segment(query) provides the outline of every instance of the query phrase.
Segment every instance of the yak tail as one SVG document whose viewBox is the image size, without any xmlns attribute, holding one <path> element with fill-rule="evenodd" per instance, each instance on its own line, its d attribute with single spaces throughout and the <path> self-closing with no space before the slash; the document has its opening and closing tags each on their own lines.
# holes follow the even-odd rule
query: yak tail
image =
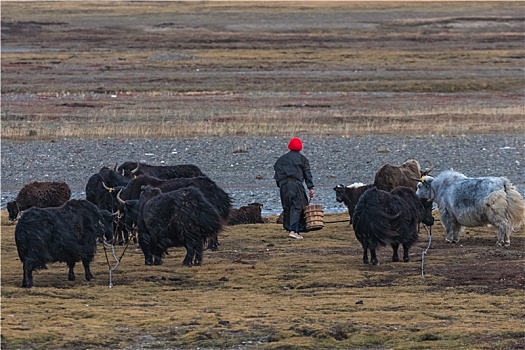
<svg viewBox="0 0 525 350">
<path fill-rule="evenodd" d="M 509 182 L 505 182 L 504 189 L 492 192 L 487 198 L 485 204 L 490 208 L 487 212 L 488 218 L 491 223 L 504 222 L 512 230 L 520 227 L 525 221 L 525 204 L 521 196 Z"/>
<path fill-rule="evenodd" d="M 507 211 L 507 218 L 512 229 L 517 229 L 523 224 L 525 224 L 525 204 L 521 195 L 510 183 L 505 183 L 505 190 L 507 197 L 507 204 L 508 202 Z"/>
<path fill-rule="evenodd" d="M 393 243 L 397 234 L 394 227 L 392 226 L 392 222 L 401 215 L 401 212 L 393 215 L 386 213 L 383 205 L 377 196 L 378 190 L 371 189 L 367 191 L 361 198 L 356 206 L 353 218 L 353 225 L 356 237 L 360 237 L 360 240 L 364 239 L 368 241 L 372 249 L 379 245 L 384 246 Z"/>
</svg>

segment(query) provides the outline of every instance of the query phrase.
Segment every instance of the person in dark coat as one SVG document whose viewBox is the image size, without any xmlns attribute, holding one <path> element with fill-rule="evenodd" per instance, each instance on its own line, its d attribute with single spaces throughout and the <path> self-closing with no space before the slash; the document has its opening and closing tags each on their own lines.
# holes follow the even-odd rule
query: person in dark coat
<svg viewBox="0 0 525 350">
<path fill-rule="evenodd" d="M 304 155 L 299 152 L 302 150 L 302 141 L 298 138 L 292 138 L 288 145 L 289 152 L 283 155 L 275 162 L 274 167 L 275 172 L 274 177 L 280 190 L 280 196 L 284 215 L 283 226 L 289 233 L 290 237 L 298 239 L 304 239 L 300 232 L 307 232 L 304 212 L 305 208 L 308 204 L 308 200 L 304 185 L 308 188 L 310 200 L 314 195 L 314 186 L 309 161 Z"/>
</svg>

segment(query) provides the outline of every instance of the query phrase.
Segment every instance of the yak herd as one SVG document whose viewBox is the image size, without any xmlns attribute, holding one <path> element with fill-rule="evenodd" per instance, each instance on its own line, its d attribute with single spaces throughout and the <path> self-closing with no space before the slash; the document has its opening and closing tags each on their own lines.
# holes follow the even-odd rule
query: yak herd
<svg viewBox="0 0 525 350">
<path fill-rule="evenodd" d="M 185 265 L 202 265 L 204 248 L 218 250 L 220 233 L 226 225 L 263 223 L 261 203 L 253 203 L 233 209 L 231 197 L 195 165 L 156 166 L 134 162 L 126 162 L 113 168 L 105 167 L 90 177 L 86 185 L 86 199 L 73 200 L 68 185 L 62 182 L 32 182 L 23 187 L 14 201 L 7 203 L 10 221 L 18 220 L 15 230 L 15 240 L 20 259 L 23 264 L 23 287 L 29 288 L 33 286 L 32 274 L 35 269 L 45 268 L 47 263 L 64 262 L 69 266 L 68 280 L 75 280 L 74 263 L 81 261 L 85 270 L 85 278 L 91 281 L 90 263 L 94 258 L 97 242 L 108 244 L 126 244 L 131 239 L 138 243 L 144 255 L 145 265 L 159 265 L 170 247 L 186 247 Z M 492 224 L 498 229 L 497 245 L 510 246 L 510 233 L 525 222 L 525 205 L 521 196 L 505 177 L 485 177 L 471 178 L 453 171 L 445 171 L 434 177 L 429 175 L 432 167 L 422 170 L 418 161 L 411 159 L 399 166 L 386 164 L 377 171 L 373 183 L 366 185 L 362 183 L 335 186 L 336 202 L 345 203 L 355 235 L 363 249 L 363 263 L 369 263 L 368 252 L 372 266 L 377 264 L 376 248 L 390 244 L 393 250 L 392 261 L 399 261 L 398 252 L 399 245 L 403 246 L 403 261 L 409 261 L 409 249 L 417 240 L 420 224 L 433 225 L 433 203 L 437 204 L 448 242 L 458 242 L 461 228 Z"/>
</svg>

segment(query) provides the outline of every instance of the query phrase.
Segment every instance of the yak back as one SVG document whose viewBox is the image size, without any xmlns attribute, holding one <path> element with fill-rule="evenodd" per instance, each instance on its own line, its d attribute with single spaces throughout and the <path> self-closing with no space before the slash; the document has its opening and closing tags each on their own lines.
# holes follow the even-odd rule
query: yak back
<svg viewBox="0 0 525 350">
<path fill-rule="evenodd" d="M 148 175 L 156 177 L 160 179 L 166 179 L 202 176 L 204 175 L 198 166 L 191 164 L 182 164 L 167 166 L 150 165 L 145 163 L 131 162 L 125 162 L 116 169 L 126 177 L 130 178 L 137 177 L 141 175 Z"/>
<path fill-rule="evenodd" d="M 29 258 L 34 268 L 45 268 L 47 263 L 60 261 L 65 262 L 85 260 L 92 260 L 96 251 L 96 240 L 107 232 L 108 225 L 104 225 L 104 221 L 109 219 L 101 213 L 95 205 L 85 200 L 70 200 L 60 207 L 50 208 L 31 208 L 23 213 L 15 229 L 15 239 L 19 256 L 22 262 Z"/>
<path fill-rule="evenodd" d="M 60 206 L 70 199 L 71 195 L 71 191 L 68 185 L 64 182 L 42 182 L 34 181 L 24 186 L 17 195 L 16 201 L 21 211 L 33 207 L 38 207 L 42 208 L 49 207 L 56 207 Z"/>
<path fill-rule="evenodd" d="M 421 178 L 421 170 L 419 162 L 417 160 L 409 159 L 400 166 L 396 166 L 388 164 L 384 165 L 375 173 L 374 184 L 379 190 L 390 191 L 399 186 L 405 186 L 411 188 L 415 191 L 417 190 L 417 181 L 415 180 Z"/>
<path fill-rule="evenodd" d="M 178 178 L 166 180 L 159 179 L 149 176 L 141 176 L 131 180 L 127 188 L 123 189 L 121 197 L 125 200 L 136 199 L 140 198 L 141 193 L 143 186 L 149 185 L 157 188 L 163 193 L 172 191 L 188 187 L 194 187 L 199 189 L 207 200 L 207 201 L 211 203 L 219 213 L 222 219 L 226 220 L 232 207 L 232 201 L 230 196 L 212 180 L 206 176 L 200 176 L 189 178 Z"/>
<path fill-rule="evenodd" d="M 254 202 L 238 208 L 233 208 L 230 210 L 230 214 L 228 218 L 228 225 L 253 224 L 264 223 L 262 216 L 262 212 L 263 204 Z"/>
<path fill-rule="evenodd" d="M 189 240 L 202 243 L 206 238 L 213 238 L 215 234 L 222 230 L 222 222 L 221 218 L 215 209 L 206 199 L 198 188 L 188 187 L 164 193 L 160 193 L 157 189 L 146 186 L 141 197 L 139 208 L 139 231 L 147 232 L 152 243 L 165 249 L 171 246 L 181 246 Z"/>
<path fill-rule="evenodd" d="M 417 225 L 413 224 L 411 209 L 411 205 L 407 204 L 403 198 L 392 193 L 375 188 L 370 188 L 362 195 L 355 208 L 353 219 L 353 226 L 356 237 L 360 242 L 365 239 L 369 242 L 371 250 L 378 246 L 383 246 L 395 243 L 402 243 L 415 242 L 417 239 Z"/>
</svg>

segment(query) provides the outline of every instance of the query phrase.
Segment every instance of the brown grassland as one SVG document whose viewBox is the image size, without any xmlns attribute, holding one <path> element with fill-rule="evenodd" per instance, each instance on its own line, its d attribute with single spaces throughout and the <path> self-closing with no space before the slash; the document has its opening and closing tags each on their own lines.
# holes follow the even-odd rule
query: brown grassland
<svg viewBox="0 0 525 350">
<path fill-rule="evenodd" d="M 100 246 L 92 270 L 96 279 L 88 283 L 83 277 L 82 266 L 76 266 L 77 282 L 68 282 L 66 264 L 50 264 L 48 269 L 35 273 L 35 286 L 30 290 L 21 288 L 22 269 L 13 239 L 15 226 L 7 223 L 7 215 L 2 211 L 2 348 L 67 349 L 142 348 L 353 349 L 522 349 L 525 345 L 524 319 L 525 289 L 525 242 L 523 229 L 515 233 L 510 248 L 496 248 L 494 228 L 474 228 L 463 234 L 461 244 L 445 243 L 443 230 L 438 220 L 433 229 L 431 247 L 422 261 L 422 255 L 428 244 L 427 234 L 423 231 L 417 244 L 411 249 L 411 262 L 390 262 L 391 248 L 379 250 L 379 266 L 362 264 L 362 251 L 348 223 L 329 223 L 346 219 L 348 214 L 326 215 L 324 229 L 305 234 L 305 240 L 291 240 L 274 220 L 264 224 L 231 226 L 222 234 L 219 251 L 205 251 L 203 266 L 197 267 L 182 267 L 184 248 L 172 248 L 162 266 L 145 266 L 142 253 L 132 243 L 124 253 L 124 247 L 116 247 L 116 257 L 123 257 L 112 275 L 113 288 L 109 288 L 109 268 L 116 264 L 108 248 L 109 260 Z"/>
<path fill-rule="evenodd" d="M 524 35 L 523 9 L 521 2 L 247 2 L 242 5 L 237 2 L 2 2 L 2 138 L 31 139 L 63 137 L 181 137 L 205 135 L 290 135 L 295 133 L 323 135 L 414 134 L 524 133 L 523 77 Z"/>
<path fill-rule="evenodd" d="M 16 2 L 2 1 L 2 91 L 1 130 L 3 139 L 33 140 L 66 137 L 169 137 L 314 134 L 319 135 L 411 134 L 524 134 L 524 39 L 523 2 L 268 2 Z M 218 252 L 206 251 L 202 267 L 182 267 L 183 248 L 173 248 L 162 266 L 145 266 L 138 246 L 130 245 L 112 276 L 113 288 L 109 288 L 109 266 L 116 262 L 100 246 L 93 265 L 94 281 L 85 281 L 78 265 L 76 282 L 68 282 L 66 265 L 58 263 L 35 273 L 35 288 L 21 289 L 22 269 L 14 241 L 14 225 L 8 222 L 5 210 L 1 217 L 1 349 L 488 349 L 525 349 L 525 230 L 514 231 L 510 248 L 495 247 L 495 228 L 468 228 L 459 244 L 445 244 L 443 229 L 437 219 L 422 275 L 422 254 L 429 240 L 423 231 L 408 263 L 391 263 L 389 248 L 380 249 L 378 266 L 363 265 L 360 246 L 346 222 L 347 214 L 326 215 L 326 226 L 300 241 L 290 240 L 272 217 L 264 224 L 228 227 L 222 234 Z M 125 247 L 115 248 L 119 258 Z"/>
</svg>

